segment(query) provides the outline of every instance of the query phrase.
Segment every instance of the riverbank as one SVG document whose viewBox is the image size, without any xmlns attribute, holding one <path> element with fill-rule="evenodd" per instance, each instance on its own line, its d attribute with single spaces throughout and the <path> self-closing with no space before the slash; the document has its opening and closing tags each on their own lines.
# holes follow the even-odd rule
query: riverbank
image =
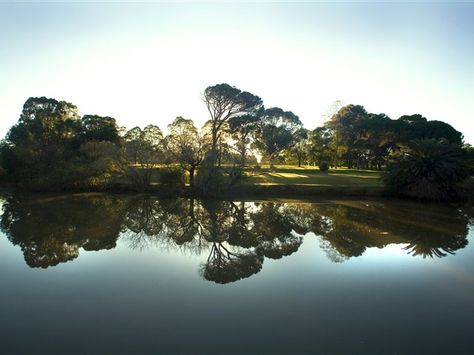
<svg viewBox="0 0 474 355">
<path fill-rule="evenodd" d="M 361 170 L 342 168 L 334 169 L 324 172 L 315 167 L 309 166 L 298 167 L 287 165 L 278 165 L 271 168 L 267 166 L 262 166 L 258 168 L 250 167 L 246 168 L 240 181 L 228 188 L 228 181 L 223 181 L 223 185 L 216 197 L 231 198 L 242 197 L 246 198 L 253 197 L 287 198 L 322 197 L 338 198 L 343 197 L 383 197 L 384 189 L 383 184 L 380 178 L 381 171 Z M 8 190 L 42 192 L 88 192 L 133 193 L 137 192 L 136 187 L 126 180 L 120 179 L 99 188 L 79 189 L 68 189 L 64 190 L 54 187 L 50 189 L 38 189 L 4 183 L 0 185 L 0 190 Z M 197 195 L 188 184 L 184 186 L 164 185 L 158 182 L 161 168 L 157 167 L 153 173 L 150 186 L 144 192 L 155 195 L 191 197 Z"/>
</svg>

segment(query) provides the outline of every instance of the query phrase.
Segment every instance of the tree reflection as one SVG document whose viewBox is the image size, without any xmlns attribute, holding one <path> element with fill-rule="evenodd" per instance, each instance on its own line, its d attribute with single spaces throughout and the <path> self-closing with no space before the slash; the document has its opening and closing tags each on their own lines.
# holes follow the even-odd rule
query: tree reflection
<svg viewBox="0 0 474 355">
<path fill-rule="evenodd" d="M 204 256 L 204 261 L 201 266 L 201 274 L 204 279 L 222 284 L 244 279 L 259 272 L 263 267 L 264 259 L 279 259 L 296 253 L 302 244 L 304 235 L 311 233 L 317 237 L 328 258 L 335 262 L 343 262 L 351 258 L 363 255 L 367 248 L 383 248 L 389 244 L 399 244 L 411 256 L 437 258 L 453 254 L 468 244 L 467 236 L 472 215 L 447 206 L 431 205 L 393 201 L 363 201 L 349 200 L 334 202 L 304 203 L 251 202 L 183 199 L 159 199 L 148 195 L 132 196 L 120 196 L 100 194 L 86 194 L 82 195 L 38 197 L 12 196 L 4 202 L 1 228 L 11 242 L 21 247 L 28 266 L 44 268 L 73 260 L 79 256 L 81 248 L 85 250 L 98 250 L 115 248 L 119 237 L 131 248 L 142 250 L 151 247 Z"/>
<path fill-rule="evenodd" d="M 201 273 L 206 280 L 213 281 L 217 283 L 224 284 L 237 281 L 241 279 L 249 277 L 259 272 L 262 268 L 264 257 L 252 251 L 237 253 L 229 251 L 222 243 L 217 242 L 213 242 L 206 263 L 202 265 Z"/>
<path fill-rule="evenodd" d="M 403 249 L 407 250 L 410 255 L 428 257 L 441 257 L 451 254 L 467 245 L 468 223 L 468 216 L 455 209 L 447 206 L 424 204 L 421 209 L 419 204 L 408 202 L 392 201 L 386 202 L 345 201 L 334 204 L 312 204 L 308 206 L 312 214 L 322 216 L 321 228 L 314 230 L 315 234 L 320 235 L 323 247 L 332 261 L 344 261 L 351 257 L 361 256 L 367 248 L 375 247 L 382 248 L 390 244 L 408 244 Z"/>
<path fill-rule="evenodd" d="M 301 236 L 294 234 L 293 231 L 299 227 L 292 219 L 284 204 L 266 203 L 261 205 L 257 212 L 252 214 L 252 219 L 255 225 L 254 230 L 258 240 L 257 251 L 267 257 L 273 259 L 278 259 L 290 255 L 298 250 L 303 241 Z"/>
<path fill-rule="evenodd" d="M 66 197 L 61 196 L 29 198 L 24 196 L 17 196 L 7 199 L 3 206 L 4 212 L 1 219 L 1 229 L 12 243 L 21 247 L 27 264 L 31 267 L 38 267 L 45 268 L 75 259 L 79 254 L 79 249 L 92 250 L 111 249 L 115 247 L 121 228 L 124 210 L 124 204 L 123 200 L 103 195 L 92 195 L 84 196 L 79 195 Z"/>
</svg>

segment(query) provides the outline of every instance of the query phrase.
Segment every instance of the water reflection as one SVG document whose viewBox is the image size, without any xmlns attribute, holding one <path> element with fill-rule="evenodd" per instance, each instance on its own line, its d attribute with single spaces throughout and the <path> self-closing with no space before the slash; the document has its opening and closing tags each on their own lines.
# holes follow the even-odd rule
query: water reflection
<svg viewBox="0 0 474 355">
<path fill-rule="evenodd" d="M 149 196 L 120 196 L 100 194 L 87 194 L 62 197 L 39 197 L 11 196 L 4 201 L 1 228 L 11 242 L 20 247 L 29 266 L 45 268 L 78 258 L 80 249 L 97 250 L 115 248 L 118 238 L 123 238 L 131 248 L 140 249 L 156 246 L 179 252 L 188 252 L 204 256 L 200 271 L 203 278 L 218 283 L 229 283 L 245 278 L 257 273 L 262 269 L 265 258 L 279 259 L 297 252 L 303 241 L 303 236 L 311 232 L 315 234 L 330 260 L 340 262 L 362 255 L 368 247 L 382 248 L 392 243 L 402 244 L 408 255 L 426 258 L 444 257 L 466 246 L 470 217 L 464 212 L 448 206 L 428 205 L 395 201 L 350 201 L 306 203 L 211 201 L 201 201 L 188 199 L 159 199 Z"/>
<path fill-rule="evenodd" d="M 92 250 L 110 249 L 114 248 L 121 229 L 122 220 L 127 208 L 124 200 L 110 196 L 90 195 L 86 197 L 71 198 L 65 197 L 32 199 L 16 196 L 8 198 L 3 207 L 3 214 L 1 220 L 1 229 L 12 243 L 21 247 L 27 264 L 32 267 L 38 267 L 45 268 L 75 259 L 79 254 L 79 249 Z"/>
</svg>

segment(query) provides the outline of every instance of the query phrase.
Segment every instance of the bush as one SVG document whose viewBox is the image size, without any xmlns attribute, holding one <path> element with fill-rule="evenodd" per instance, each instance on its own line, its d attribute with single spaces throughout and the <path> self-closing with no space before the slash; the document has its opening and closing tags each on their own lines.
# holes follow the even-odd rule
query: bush
<svg viewBox="0 0 474 355">
<path fill-rule="evenodd" d="M 329 169 L 329 164 L 326 162 L 321 162 L 319 165 L 319 170 L 325 172 L 327 172 Z"/>
<path fill-rule="evenodd" d="M 212 157 L 206 157 L 203 161 L 197 173 L 195 180 L 195 184 L 196 192 L 202 196 L 211 197 L 215 197 L 221 195 L 225 188 L 226 182 L 225 184 L 226 178 L 221 170 L 217 167 L 213 165 Z"/>
<path fill-rule="evenodd" d="M 174 168 L 167 168 L 159 171 L 157 177 L 157 182 L 161 185 L 163 192 L 174 194 L 183 190 L 185 186 L 184 174 L 182 170 Z"/>
<path fill-rule="evenodd" d="M 387 189 L 391 194 L 396 195 L 429 200 L 447 200 L 460 199 L 457 187 L 469 178 L 469 167 L 465 153 L 459 145 L 454 144 L 450 144 L 442 140 L 426 139 L 411 142 L 408 146 L 404 148 L 403 154 L 390 163 L 386 172 L 383 177 Z"/>
</svg>

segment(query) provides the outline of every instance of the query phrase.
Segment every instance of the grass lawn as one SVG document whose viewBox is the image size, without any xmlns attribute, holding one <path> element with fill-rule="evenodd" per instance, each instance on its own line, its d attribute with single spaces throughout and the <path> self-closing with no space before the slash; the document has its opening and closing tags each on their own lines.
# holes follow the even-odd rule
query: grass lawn
<svg viewBox="0 0 474 355">
<path fill-rule="evenodd" d="M 249 169 L 246 173 L 248 178 L 243 181 L 243 185 L 261 185 L 265 186 L 278 185 L 321 186 L 319 187 L 380 187 L 384 185 L 380 179 L 381 172 L 369 170 L 359 170 L 343 168 L 332 169 L 328 172 L 321 172 L 318 168 L 310 166 L 299 167 L 284 165 L 276 165 L 273 170 L 266 166 L 259 170 Z"/>
</svg>

